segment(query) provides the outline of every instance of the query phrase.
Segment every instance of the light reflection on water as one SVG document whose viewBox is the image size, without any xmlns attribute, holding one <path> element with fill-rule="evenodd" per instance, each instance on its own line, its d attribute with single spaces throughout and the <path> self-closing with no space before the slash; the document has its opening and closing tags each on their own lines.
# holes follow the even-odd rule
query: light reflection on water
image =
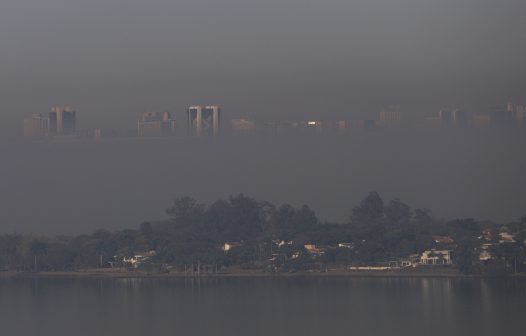
<svg viewBox="0 0 526 336">
<path fill-rule="evenodd" d="M 330 278 L 318 278 L 264 279 L 260 278 L 214 279 L 136 279 L 90 280 L 54 279 L 0 280 L 0 324 L 3 335 L 175 335 L 309 335 L 332 334 L 361 335 L 498 335 L 508 332 L 519 333 L 526 305 L 526 281 L 515 279 L 502 280 L 464 279 Z"/>
</svg>

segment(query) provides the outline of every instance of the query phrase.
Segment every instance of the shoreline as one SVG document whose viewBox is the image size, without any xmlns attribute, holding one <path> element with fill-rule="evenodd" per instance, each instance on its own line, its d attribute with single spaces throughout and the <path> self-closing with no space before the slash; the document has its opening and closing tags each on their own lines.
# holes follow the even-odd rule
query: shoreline
<svg viewBox="0 0 526 336">
<path fill-rule="evenodd" d="M 185 279 L 252 278 L 411 278 L 474 279 L 526 279 L 526 274 L 512 274 L 504 276 L 470 275 L 457 272 L 415 271 L 339 271 L 317 272 L 275 273 L 269 273 L 250 271 L 239 271 L 225 272 L 214 274 L 186 274 L 182 272 L 156 273 L 152 273 L 128 271 L 110 271 L 88 270 L 81 270 L 79 271 L 33 272 L 0 272 L 0 279 L 101 279 Z"/>
</svg>

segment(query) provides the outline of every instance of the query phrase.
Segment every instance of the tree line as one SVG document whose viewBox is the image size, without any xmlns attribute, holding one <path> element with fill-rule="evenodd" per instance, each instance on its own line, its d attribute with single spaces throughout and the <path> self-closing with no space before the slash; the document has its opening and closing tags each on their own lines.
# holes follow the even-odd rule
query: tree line
<svg viewBox="0 0 526 336">
<path fill-rule="evenodd" d="M 101 268 L 121 265 L 123 259 L 145 251 L 155 251 L 154 263 L 181 268 L 194 263 L 271 270 L 299 270 L 330 264 L 369 264 L 394 260 L 437 247 L 434 236 L 448 236 L 454 241 L 455 266 L 465 273 L 482 273 L 489 272 L 503 274 L 513 271 L 526 271 L 525 264 L 526 217 L 504 225 L 469 218 L 450 220 L 435 217 L 429 209 L 414 209 L 397 198 L 385 203 L 377 192 L 371 192 L 352 210 L 348 221 L 344 223 L 322 222 L 308 205 L 297 207 L 288 204 L 277 205 L 240 194 L 206 205 L 190 197 L 177 198 L 166 212 L 170 219 L 153 222 L 143 222 L 137 228 L 114 231 L 102 230 L 76 236 L 45 237 L 19 234 L 4 234 L 0 236 L 0 269 L 18 271 L 70 271 L 87 268 Z M 507 244 L 498 244 L 498 235 L 493 236 L 490 241 L 481 237 L 483 230 L 505 230 L 515 236 L 515 241 Z M 481 263 L 479 257 L 482 242 L 491 242 L 492 261 Z M 311 255 L 304 249 L 305 244 L 328 247 L 322 255 Z M 237 247 L 227 252 L 220 248 L 227 242 L 237 242 Z"/>
</svg>

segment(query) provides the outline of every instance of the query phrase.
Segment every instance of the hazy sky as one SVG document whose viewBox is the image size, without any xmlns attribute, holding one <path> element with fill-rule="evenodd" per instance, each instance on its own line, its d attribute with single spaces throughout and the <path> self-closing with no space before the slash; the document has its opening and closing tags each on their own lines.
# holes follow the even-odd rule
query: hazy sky
<svg viewBox="0 0 526 336">
<path fill-rule="evenodd" d="M 163 218 L 163 211 L 174 197 L 190 195 L 208 202 L 239 192 L 274 202 L 306 203 L 314 207 L 324 220 L 346 221 L 351 208 L 370 190 L 377 190 L 388 199 L 399 197 L 416 207 L 431 207 L 440 216 L 511 220 L 525 214 L 524 135 L 399 133 L 355 135 L 342 139 L 305 139 L 264 141 L 231 139 L 215 143 L 183 138 L 166 143 L 38 144 L 18 145 L 2 138 L 20 134 L 22 117 L 37 112 L 46 113 L 53 104 L 70 104 L 78 109 L 78 128 L 133 129 L 138 115 L 147 110 L 176 112 L 176 118 L 182 122 L 184 108 L 190 104 L 220 103 L 227 118 L 245 116 L 261 120 L 290 120 L 374 117 L 384 105 L 401 104 L 403 113 L 428 115 L 445 105 L 455 105 L 484 113 L 490 105 L 513 101 L 526 104 L 526 0 L 327 0 L 323 1 L 281 0 L 149 0 L 1 0 L 0 5 L 0 203 L 0 226 L 1 231 L 44 232 L 81 232 L 100 227 L 131 227 L 143 220 Z"/>
<path fill-rule="evenodd" d="M 517 219 L 526 214 L 526 156 L 524 152 L 526 132 L 439 132 L 398 130 L 375 132 L 356 132 L 340 137 L 296 137 L 290 138 L 224 137 L 215 140 L 184 137 L 156 140 L 113 140 L 107 142 L 0 144 L 0 232 L 69 233 L 89 232 L 98 228 L 134 228 L 142 221 L 166 218 L 164 212 L 174 198 L 189 195 L 208 203 L 240 193 L 279 204 L 286 202 L 298 206 L 308 203 L 323 220 L 346 222 L 353 207 L 372 190 L 377 190 L 387 202 L 397 196 L 414 208 L 429 207 L 437 217 L 490 219 L 503 222 Z"/>
<path fill-rule="evenodd" d="M 0 5 L 0 131 L 5 135 L 19 132 L 23 116 L 36 112 L 47 112 L 51 105 L 70 104 L 78 109 L 80 127 L 101 127 L 133 128 L 138 114 L 146 110 L 170 110 L 181 118 L 185 105 L 197 103 L 219 103 L 229 116 L 248 116 L 258 119 L 351 118 L 368 113 L 375 113 L 384 105 L 398 103 L 410 113 L 432 113 L 443 104 L 455 104 L 477 109 L 508 100 L 522 101 L 526 100 L 526 19 L 526 2 L 522 0 L 327 0 L 323 1 L 305 0 L 148 0 L 1 0 Z"/>
</svg>

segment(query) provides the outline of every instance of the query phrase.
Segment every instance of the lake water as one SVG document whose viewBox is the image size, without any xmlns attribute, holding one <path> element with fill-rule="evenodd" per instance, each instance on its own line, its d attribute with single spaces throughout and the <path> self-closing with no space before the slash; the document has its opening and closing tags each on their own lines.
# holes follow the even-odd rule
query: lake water
<svg viewBox="0 0 526 336">
<path fill-rule="evenodd" d="M 245 278 L 239 279 L 143 279 L 85 280 L 59 279 L 0 280 L 0 335 L 128 335 L 361 335 L 502 335 L 507 333 L 522 335 L 526 327 L 526 281 L 517 279 L 502 280 L 460 279 L 333 278 L 302 278 L 284 279 Z"/>
</svg>

